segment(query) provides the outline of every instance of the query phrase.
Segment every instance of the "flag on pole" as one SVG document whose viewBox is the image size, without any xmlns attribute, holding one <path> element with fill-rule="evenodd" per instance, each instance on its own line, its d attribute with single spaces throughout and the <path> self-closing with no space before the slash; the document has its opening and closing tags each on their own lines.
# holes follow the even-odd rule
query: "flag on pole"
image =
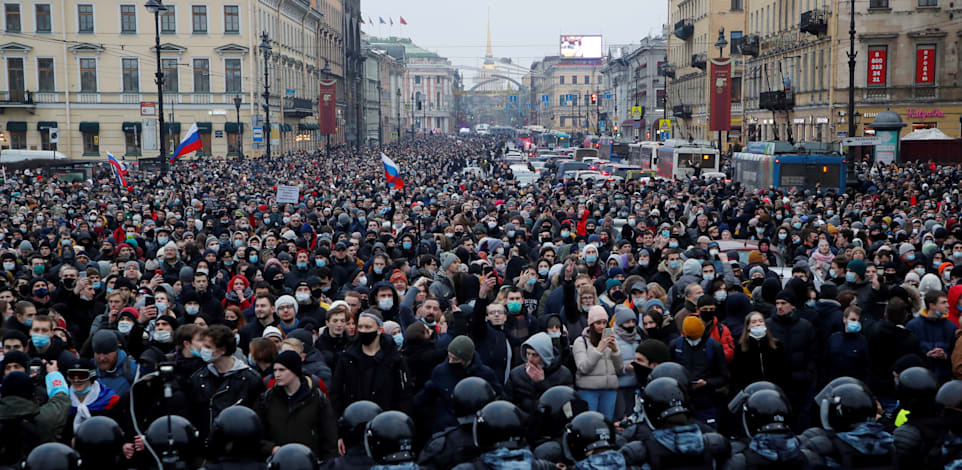
<svg viewBox="0 0 962 470">
<path fill-rule="evenodd" d="M 374 25 L 372 24 L 375 24 L 371 17 L 369 15 L 368 24 Z"/>
<path fill-rule="evenodd" d="M 402 15 L 400 18 L 400 24 L 405 25 L 409 24 L 405 20 Z"/>
<path fill-rule="evenodd" d="M 126 177 L 127 172 L 124 166 L 108 151 L 107 154 L 109 163 L 112 169 L 118 185 L 124 188 L 127 186 L 126 180 L 125 175 Z"/>
<path fill-rule="evenodd" d="M 395 189 L 403 189 L 404 185 L 403 181 L 400 176 L 399 168 L 385 153 L 381 153 L 382 162 L 385 168 L 385 176 L 388 184 Z"/>
<path fill-rule="evenodd" d="M 361 25 L 362 24 L 366 24 L 362 17 L 360 20 Z"/>
<path fill-rule="evenodd" d="M 190 128 L 185 136 L 181 141 L 177 148 L 170 158 L 170 162 L 173 163 L 177 158 L 198 150 L 202 149 L 202 143 L 199 136 L 199 132 L 196 121 Z"/>
<path fill-rule="evenodd" d="M 387 24 L 387 22 L 382 18 L 384 17 L 379 17 L 379 20 L 380 24 Z"/>
<path fill-rule="evenodd" d="M 389 17 L 390 24 L 392 27 L 394 23 L 393 22 L 393 18 Z"/>
</svg>

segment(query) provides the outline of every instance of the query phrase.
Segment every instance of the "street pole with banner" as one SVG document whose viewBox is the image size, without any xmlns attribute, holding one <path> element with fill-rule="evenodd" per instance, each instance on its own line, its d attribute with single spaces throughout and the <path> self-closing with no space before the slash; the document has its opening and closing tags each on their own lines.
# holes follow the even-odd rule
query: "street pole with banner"
<svg viewBox="0 0 962 470">
<path fill-rule="evenodd" d="M 330 147 L 331 135 L 335 133 L 336 129 L 336 80 L 321 80 L 319 83 L 319 110 L 318 118 L 321 132 L 327 135 L 327 139 L 326 150 L 329 155 Z"/>
<path fill-rule="evenodd" d="M 719 49 L 719 59 L 710 59 L 711 67 L 711 82 L 710 129 L 718 132 L 718 146 L 720 156 L 723 148 L 722 137 L 722 131 L 730 130 L 731 116 L 731 59 L 723 58 L 724 47 L 728 45 L 728 41 L 724 38 L 724 28 L 720 28 L 718 39 L 714 45 Z"/>
<path fill-rule="evenodd" d="M 53 160 L 56 160 L 56 156 L 57 148 L 52 144 L 57 144 L 59 141 L 59 129 L 55 127 L 47 127 L 48 133 L 48 143 L 51 144 L 52 156 Z"/>
</svg>

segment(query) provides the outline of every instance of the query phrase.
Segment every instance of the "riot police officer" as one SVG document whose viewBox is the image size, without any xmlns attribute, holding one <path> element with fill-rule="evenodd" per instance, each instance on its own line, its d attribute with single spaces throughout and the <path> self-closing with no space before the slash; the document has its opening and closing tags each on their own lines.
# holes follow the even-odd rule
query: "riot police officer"
<svg viewBox="0 0 962 470">
<path fill-rule="evenodd" d="M 941 441 L 942 427 L 938 416 L 935 398 L 939 387 L 936 376 L 929 369 L 922 367 L 910 367 L 899 374 L 896 389 L 896 396 L 899 402 L 900 413 L 896 420 L 897 427 L 892 434 L 894 443 L 896 463 L 901 468 L 908 468 L 917 465 L 932 467 L 937 464 L 930 455 L 930 450 Z"/>
<path fill-rule="evenodd" d="M 225 470 L 229 469 L 248 470 L 265 470 L 266 466 L 260 453 L 260 442 L 264 435 L 262 423 L 255 411 L 243 406 L 233 406 L 222 410 L 214 421 L 211 432 L 210 450 L 215 457 L 212 463 L 206 464 L 206 470 Z"/>
<path fill-rule="evenodd" d="M 821 428 L 812 428 L 805 431 L 801 437 L 803 448 L 809 450 L 813 459 L 813 465 L 820 468 L 831 464 L 845 468 L 863 468 L 867 467 L 880 469 L 895 468 L 893 438 L 876 420 L 877 404 L 870 392 L 860 383 L 851 382 L 836 386 L 832 382 L 816 396 L 816 403 L 820 406 Z"/>
<path fill-rule="evenodd" d="M 756 390 L 744 399 L 741 413 L 743 430 L 748 439 L 734 441 L 732 456 L 725 467 L 730 470 L 755 469 L 795 469 L 800 470 L 809 468 L 808 457 L 801 447 L 801 443 L 789 426 L 792 421 L 789 401 L 781 391 L 776 388 Z"/>
<path fill-rule="evenodd" d="M 477 377 L 466 377 L 458 382 L 453 391 L 453 408 L 458 424 L 434 435 L 427 443 L 421 453 L 418 463 L 423 466 L 434 469 L 447 469 L 466 459 L 472 459 L 481 453 L 474 444 L 472 433 L 475 414 L 486 405 L 496 398 L 496 394 L 492 386 L 484 379 Z"/>
<path fill-rule="evenodd" d="M 117 422 L 106 416 L 97 416 L 91 418 L 83 423 L 78 427 L 74 443 L 75 448 L 79 453 L 82 459 L 82 467 L 86 469 L 114 468 L 119 466 L 122 457 L 123 433 Z"/>
<path fill-rule="evenodd" d="M 568 459 L 576 462 L 577 469 L 602 469 L 615 470 L 627 468 L 625 457 L 617 451 L 615 426 L 602 414 L 592 411 L 581 412 L 565 428 L 563 439 L 563 448 Z"/>
<path fill-rule="evenodd" d="M 323 468 L 330 470 L 367 469 L 376 464 L 367 454 L 364 447 L 364 435 L 367 424 L 383 411 L 381 407 L 374 402 L 362 400 L 353 403 L 346 408 L 343 414 L 338 420 L 338 433 L 340 437 L 339 448 L 341 456 L 326 462 Z"/>
<path fill-rule="evenodd" d="M 944 384 L 937 393 L 935 400 L 941 410 L 940 414 L 945 425 L 945 434 L 943 435 L 940 455 L 942 467 L 947 468 L 962 468 L 962 380 L 953 380 Z"/>
<path fill-rule="evenodd" d="M 196 468 L 196 461 L 200 456 L 201 444 L 198 431 L 191 422 L 181 416 L 167 415 L 156 419 L 150 425 L 145 434 L 146 442 L 161 461 L 163 468 L 175 468 L 179 469 Z"/>
<path fill-rule="evenodd" d="M 488 404 L 479 411 L 474 419 L 473 428 L 474 443 L 482 453 L 478 457 L 456 466 L 454 470 L 484 470 L 502 467 L 544 469 L 554 468 L 553 464 L 535 459 L 534 455 L 526 445 L 525 436 L 526 432 L 524 419 L 519 408 L 511 402 L 499 400 Z"/>
<path fill-rule="evenodd" d="M 379 414 L 367 424 L 364 436 L 364 445 L 367 455 L 377 464 L 377 468 L 384 469 L 417 469 L 422 468 L 415 463 L 416 455 L 414 448 L 415 433 L 414 422 L 407 414 L 397 411 L 386 411 Z"/>
<path fill-rule="evenodd" d="M 730 445 L 724 437 L 714 432 L 706 432 L 692 417 L 686 388 L 673 377 L 658 377 L 647 384 L 642 394 L 645 426 L 637 424 L 635 434 L 637 440 L 623 446 L 621 450 L 630 465 L 640 465 L 646 463 L 652 468 L 667 469 L 675 468 L 706 469 L 718 468 L 727 460 L 730 450 Z"/>
<path fill-rule="evenodd" d="M 78 452 L 71 448 L 61 443 L 46 443 L 36 447 L 31 451 L 23 465 L 23 470 L 79 470 L 80 466 L 80 456 Z"/>
<path fill-rule="evenodd" d="M 537 407 L 537 422 L 529 428 L 529 436 L 534 436 L 530 442 L 534 445 L 534 454 L 539 459 L 570 466 L 575 463 L 566 457 L 562 447 L 562 439 L 566 425 L 576 416 L 588 410 L 588 405 L 573 388 L 563 385 L 559 385 L 550 388 L 541 395 Z"/>
<path fill-rule="evenodd" d="M 289 443 L 279 448 L 268 461 L 268 470 L 318 470 L 320 465 L 319 461 L 310 448 L 300 443 Z"/>
</svg>

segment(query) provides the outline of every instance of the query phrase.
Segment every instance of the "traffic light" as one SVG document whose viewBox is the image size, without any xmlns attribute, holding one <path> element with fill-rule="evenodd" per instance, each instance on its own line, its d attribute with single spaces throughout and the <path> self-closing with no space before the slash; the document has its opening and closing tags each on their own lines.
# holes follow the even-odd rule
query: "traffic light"
<svg viewBox="0 0 962 470">
<path fill-rule="evenodd" d="M 596 93 L 592 93 L 590 96 L 590 100 L 592 105 L 596 105 L 598 101 L 598 97 Z"/>
</svg>

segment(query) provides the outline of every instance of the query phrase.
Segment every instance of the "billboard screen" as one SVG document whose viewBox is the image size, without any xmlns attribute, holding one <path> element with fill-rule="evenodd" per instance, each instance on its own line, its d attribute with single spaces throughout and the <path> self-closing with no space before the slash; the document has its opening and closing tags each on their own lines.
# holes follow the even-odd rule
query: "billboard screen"
<svg viewBox="0 0 962 470">
<path fill-rule="evenodd" d="M 560 55 L 562 59 L 599 59 L 603 57 L 602 52 L 602 36 L 563 35 L 560 41 Z"/>
</svg>

